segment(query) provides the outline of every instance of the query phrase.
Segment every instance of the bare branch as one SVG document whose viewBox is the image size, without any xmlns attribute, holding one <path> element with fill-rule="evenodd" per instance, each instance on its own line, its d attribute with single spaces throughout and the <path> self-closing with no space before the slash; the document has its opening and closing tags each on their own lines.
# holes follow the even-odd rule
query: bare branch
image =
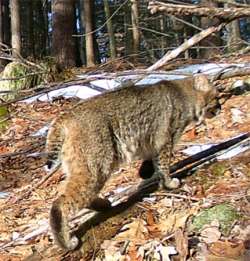
<svg viewBox="0 0 250 261">
<path fill-rule="evenodd" d="M 211 19 L 216 17 L 217 18 L 222 19 L 222 21 L 226 21 L 229 22 L 235 19 L 248 16 L 250 15 L 250 8 L 242 7 L 234 8 L 236 7 L 224 8 L 214 8 L 206 7 L 198 5 L 184 5 L 165 3 L 157 1 L 153 1 L 149 2 L 148 8 L 152 14 L 156 13 L 157 12 L 162 12 L 166 13 L 166 15 L 170 14 L 178 16 L 187 16 L 191 15 L 202 16 L 210 17 Z"/>
<path fill-rule="evenodd" d="M 217 26 L 213 26 L 206 29 L 195 35 L 186 41 L 177 48 L 167 53 L 159 60 L 154 64 L 148 68 L 147 69 L 148 72 L 159 69 L 161 67 L 165 65 L 166 63 L 175 58 L 183 52 L 207 37 L 213 33 L 220 31 L 226 24 L 227 23 L 223 23 Z"/>
</svg>

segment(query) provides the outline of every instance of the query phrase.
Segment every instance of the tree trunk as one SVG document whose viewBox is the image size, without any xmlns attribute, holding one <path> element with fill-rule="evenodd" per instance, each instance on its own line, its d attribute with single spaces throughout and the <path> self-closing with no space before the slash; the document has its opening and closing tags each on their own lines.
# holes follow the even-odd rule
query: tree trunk
<svg viewBox="0 0 250 261">
<path fill-rule="evenodd" d="M 4 38 L 3 23 L 3 14 L 4 16 L 3 9 L 3 0 L 0 0 L 0 43 L 3 43 L 4 42 Z"/>
<path fill-rule="evenodd" d="M 42 1 L 40 1 L 40 5 L 44 8 L 42 8 L 43 12 L 42 16 L 43 18 L 43 32 L 41 37 L 44 49 L 40 52 L 41 56 L 47 56 L 49 52 L 50 41 L 49 36 L 49 22 L 48 15 L 50 7 L 51 7 L 47 1 L 45 5 L 44 5 Z"/>
<path fill-rule="evenodd" d="M 118 54 L 119 57 L 125 55 L 125 56 L 129 56 L 132 52 L 132 40 L 131 42 L 132 34 L 130 29 L 131 21 L 131 9 L 129 5 L 129 2 L 127 2 L 127 3 L 123 8 L 124 16 L 123 14 L 124 24 L 124 40 L 125 50 L 123 54 L 121 51 Z"/>
<path fill-rule="evenodd" d="M 92 0 L 84 0 L 84 17 L 85 31 L 86 37 L 85 35 L 86 43 L 86 63 L 87 67 L 95 66 L 95 58 L 94 43 L 94 39 L 93 28 L 92 13 L 93 11 L 91 3 Z"/>
<path fill-rule="evenodd" d="M 11 22 L 11 43 L 13 51 L 13 57 L 18 58 L 18 54 L 21 54 L 21 39 L 20 20 L 20 9 L 19 0 L 11 0 L 10 3 Z"/>
<path fill-rule="evenodd" d="M 33 9 L 33 0 L 29 0 L 28 3 L 27 10 L 28 14 L 27 29 L 27 38 L 28 42 L 26 46 L 27 46 L 28 50 L 25 52 L 27 52 L 27 56 L 35 57 L 34 40 L 34 23 L 33 18 L 34 14 Z"/>
<path fill-rule="evenodd" d="M 80 20 L 80 34 L 83 35 L 85 31 L 84 18 L 84 5 L 83 0 L 78 0 L 79 9 L 80 17 L 79 16 Z M 80 55 L 82 63 L 82 64 L 86 64 L 86 51 L 85 44 L 86 40 L 85 42 L 85 37 L 82 36 L 80 41 Z"/>
<path fill-rule="evenodd" d="M 239 22 L 238 20 L 234 20 L 226 26 L 227 30 L 228 30 L 228 34 L 227 43 L 228 51 L 231 52 L 239 50 L 242 46 L 242 41 L 240 33 Z M 226 4 L 226 7 L 229 8 L 231 7 L 230 2 L 233 3 L 235 3 L 235 0 L 228 0 L 228 4 Z"/>
<path fill-rule="evenodd" d="M 109 39 L 110 55 L 112 60 L 114 60 L 116 57 L 116 49 L 114 33 L 113 28 L 112 22 L 110 18 L 110 10 L 108 0 L 104 0 L 104 6 L 106 19 L 107 23 L 107 27 L 108 31 Z"/>
<path fill-rule="evenodd" d="M 75 39 L 71 36 L 75 33 L 74 30 L 75 26 L 74 25 L 75 0 L 52 0 L 52 54 L 61 68 L 72 67 L 76 66 L 76 48 Z"/>
<path fill-rule="evenodd" d="M 34 16 L 37 20 L 35 25 L 38 30 L 35 30 L 34 33 L 35 42 L 34 45 L 36 57 L 42 58 L 43 57 L 47 55 L 47 50 L 49 46 L 48 37 L 48 11 L 49 13 L 48 7 L 48 3 L 43 3 L 43 0 L 37 0 L 33 2 L 34 8 Z"/>
<path fill-rule="evenodd" d="M 160 37 L 161 55 L 160 53 L 161 57 L 165 54 L 166 41 L 164 36 L 163 35 Z M 160 15 L 159 24 L 160 22 L 160 32 L 164 34 L 165 32 L 165 17 L 162 15 Z"/>
<path fill-rule="evenodd" d="M 8 1 L 2 0 L 3 14 L 3 41 L 6 45 L 10 46 L 11 33 L 10 28 L 10 10 Z"/>
<path fill-rule="evenodd" d="M 131 9 L 132 27 L 133 43 L 133 54 L 138 54 L 139 48 L 140 39 L 139 32 L 139 6 L 138 8 L 139 3 L 138 0 L 131 0 L 132 4 Z"/>
<path fill-rule="evenodd" d="M 4 41 L 4 37 L 3 24 L 3 14 L 4 16 L 3 9 L 3 0 L 0 0 L 0 44 L 1 44 L 1 43 L 5 42 Z M 4 60 L 0 58 L 0 72 L 1 72 L 3 68 L 1 67 L 4 67 Z M 2 56 L 1 45 L 0 46 L 0 56 L 1 54 Z"/>
<path fill-rule="evenodd" d="M 200 42 L 200 46 L 202 46 L 206 48 L 202 48 L 200 52 L 200 58 L 206 59 L 218 54 L 220 54 L 219 46 L 221 45 L 221 39 L 219 33 L 217 33 L 208 37 Z M 217 18 L 212 19 L 208 17 L 202 17 L 201 20 L 201 25 L 202 29 L 206 29 L 209 27 L 214 26 L 219 24 L 219 19 Z M 218 5 L 215 1 L 211 0 L 201 0 L 201 4 L 202 6 L 213 7 L 215 8 L 219 6 Z M 214 48 L 214 47 L 218 46 L 218 48 Z M 213 48 L 212 51 L 211 52 L 211 47 Z"/>
</svg>

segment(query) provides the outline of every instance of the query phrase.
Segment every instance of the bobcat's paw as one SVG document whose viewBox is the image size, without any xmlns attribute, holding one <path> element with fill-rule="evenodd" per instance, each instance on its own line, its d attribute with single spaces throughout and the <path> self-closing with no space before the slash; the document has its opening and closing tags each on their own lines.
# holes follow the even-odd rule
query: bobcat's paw
<svg viewBox="0 0 250 261">
<path fill-rule="evenodd" d="M 180 184 L 180 180 L 176 178 L 172 178 L 169 182 L 166 183 L 165 181 L 165 186 L 171 189 L 175 189 L 179 187 L 181 183 Z"/>
<path fill-rule="evenodd" d="M 78 247 L 79 243 L 79 239 L 75 236 L 72 236 L 69 241 L 70 242 L 66 242 L 67 244 L 67 250 L 74 250 Z"/>
<path fill-rule="evenodd" d="M 181 184 L 179 179 L 175 178 L 169 178 L 167 179 L 162 179 L 162 187 L 164 188 L 171 189 L 175 189 L 179 187 L 180 185 Z"/>
</svg>

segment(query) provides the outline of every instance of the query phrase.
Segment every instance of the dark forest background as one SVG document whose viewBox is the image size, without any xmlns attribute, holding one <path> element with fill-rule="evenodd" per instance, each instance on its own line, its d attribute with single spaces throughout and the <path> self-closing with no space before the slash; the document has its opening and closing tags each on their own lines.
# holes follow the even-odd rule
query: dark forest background
<svg viewBox="0 0 250 261">
<path fill-rule="evenodd" d="M 0 64 L 2 69 L 8 61 L 20 57 L 33 61 L 41 60 L 47 57 L 54 57 L 60 66 L 65 68 L 85 65 L 89 67 L 111 60 L 120 59 L 125 59 L 129 62 L 147 65 L 155 62 L 167 52 L 179 46 L 182 42 L 203 29 L 221 22 L 218 18 L 199 17 L 192 15 L 183 17 L 156 13 L 155 15 L 150 14 L 148 7 L 150 0 L 40 0 L 0 0 L 0 43 L 1 47 Z M 250 38 L 250 18 L 247 17 L 232 21 L 226 28 L 202 41 L 182 54 L 181 58 L 207 59 L 217 55 L 222 55 L 236 51 L 248 45 Z M 224 8 L 248 6 L 250 0 L 204 0 L 196 1 L 188 0 L 166 1 L 161 2 L 185 5 L 195 4 L 199 6 L 205 6 L 217 8 L 224 7 Z"/>
</svg>

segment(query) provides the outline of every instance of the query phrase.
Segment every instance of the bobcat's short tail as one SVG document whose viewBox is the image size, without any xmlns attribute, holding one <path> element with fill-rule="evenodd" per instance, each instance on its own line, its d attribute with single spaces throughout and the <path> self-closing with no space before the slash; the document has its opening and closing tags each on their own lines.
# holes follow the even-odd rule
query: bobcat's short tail
<svg viewBox="0 0 250 261">
<path fill-rule="evenodd" d="M 66 197 L 62 196 L 61 195 L 58 199 L 53 202 L 52 207 L 50 213 L 50 224 L 54 239 L 61 248 L 69 250 L 73 250 L 77 247 L 79 243 L 79 239 L 74 235 L 70 236 L 70 229 L 68 225 L 68 220 L 66 217 L 68 213 L 66 215 L 66 208 L 64 211 L 63 207 L 65 207 L 64 202 Z"/>
</svg>

